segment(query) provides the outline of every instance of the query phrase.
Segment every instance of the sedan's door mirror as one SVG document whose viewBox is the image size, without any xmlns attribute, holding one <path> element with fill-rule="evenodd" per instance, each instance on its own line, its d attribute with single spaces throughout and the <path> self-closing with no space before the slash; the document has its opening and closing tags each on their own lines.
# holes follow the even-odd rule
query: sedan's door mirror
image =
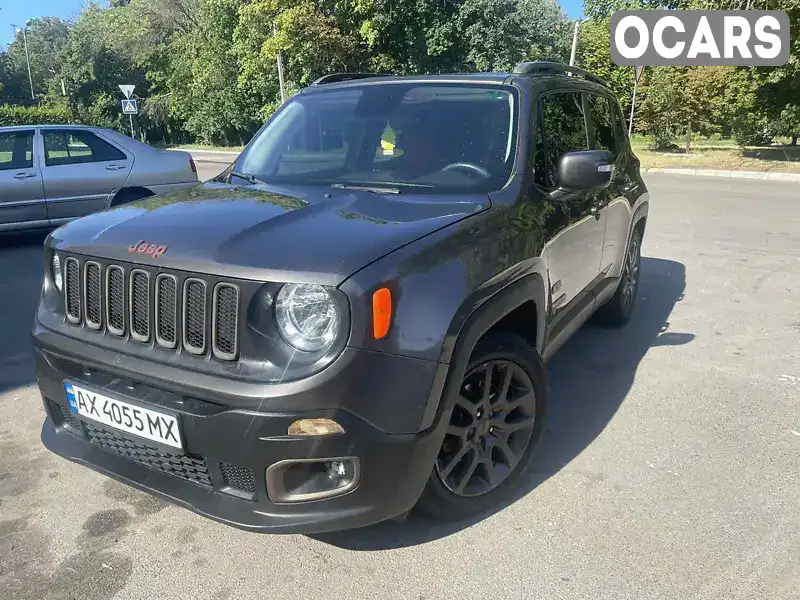
<svg viewBox="0 0 800 600">
<path fill-rule="evenodd" d="M 586 151 L 574 151 L 563 155 L 558 165 L 558 183 L 561 188 L 568 190 L 593 189 L 602 189 L 607 187 L 610 183 L 614 167 L 612 153 L 604 150 L 590 150 Z"/>
</svg>

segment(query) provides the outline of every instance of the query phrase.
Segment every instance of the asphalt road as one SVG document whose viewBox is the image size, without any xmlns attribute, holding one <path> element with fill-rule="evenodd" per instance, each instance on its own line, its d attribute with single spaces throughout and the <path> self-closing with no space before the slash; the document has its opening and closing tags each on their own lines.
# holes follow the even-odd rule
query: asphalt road
<svg viewBox="0 0 800 600">
<path fill-rule="evenodd" d="M 47 453 L 38 439 L 43 413 L 34 381 L 28 335 L 41 280 L 41 236 L 0 240 L 0 410 L 0 599 L 239 599 L 395 598 L 417 600 L 446 598 L 727 599 L 796 599 L 800 583 L 800 185 L 654 175 L 647 178 L 652 197 L 638 309 L 632 322 L 623 331 L 586 327 L 551 362 L 552 418 L 532 477 L 513 504 L 477 521 L 441 524 L 420 519 L 324 536 L 259 536 L 228 528 L 164 503 Z M 202 165 L 204 175 L 222 165 Z"/>
</svg>

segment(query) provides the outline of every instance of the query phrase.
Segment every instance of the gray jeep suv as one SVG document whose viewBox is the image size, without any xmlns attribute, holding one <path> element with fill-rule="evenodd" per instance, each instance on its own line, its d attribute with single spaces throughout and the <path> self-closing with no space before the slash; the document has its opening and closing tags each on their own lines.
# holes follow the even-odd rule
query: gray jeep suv
<svg viewBox="0 0 800 600">
<path fill-rule="evenodd" d="M 552 63 L 521 63 L 513 73 L 400 77 L 341 74 L 324 77 L 291 99 L 269 120 L 232 165 L 215 180 L 179 192 L 148 198 L 75 221 L 51 233 L 46 242 L 46 275 L 33 333 L 38 382 L 47 412 L 41 439 L 55 453 L 222 522 L 260 532 L 316 532 L 362 526 L 403 515 L 414 508 L 445 517 L 461 517 L 487 509 L 518 489 L 545 429 L 548 395 L 544 362 L 593 313 L 610 324 L 625 324 L 634 308 L 649 198 L 626 134 L 618 102 L 601 80 L 581 70 Z"/>
</svg>

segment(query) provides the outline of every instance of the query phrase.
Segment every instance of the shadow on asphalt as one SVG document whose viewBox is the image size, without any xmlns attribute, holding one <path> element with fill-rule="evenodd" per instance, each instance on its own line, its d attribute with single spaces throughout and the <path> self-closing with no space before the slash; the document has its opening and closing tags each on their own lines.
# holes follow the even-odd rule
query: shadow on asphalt
<svg viewBox="0 0 800 600">
<path fill-rule="evenodd" d="M 15 388 L 34 383 L 35 377 L 31 347 L 29 337 L 42 285 L 43 271 L 43 243 L 48 231 L 21 234 L 0 234 L 0 327 L 2 346 L 0 353 L 0 393 Z"/>
<path fill-rule="evenodd" d="M 467 520 L 443 522 L 412 514 L 403 522 L 391 521 L 362 529 L 313 535 L 316 540 L 345 549 L 367 551 L 391 549 L 418 545 L 453 534 L 488 517 L 523 497 L 567 465 L 601 433 L 628 395 L 639 363 L 651 346 L 682 345 L 694 340 L 694 334 L 670 331 L 669 317 L 676 303 L 682 300 L 685 287 L 685 265 L 673 261 L 643 257 L 638 307 L 630 323 L 620 330 L 589 325 L 578 331 L 561 349 L 548 365 L 551 392 L 548 429 L 534 459 L 532 472 L 511 500 L 489 512 Z"/>
</svg>

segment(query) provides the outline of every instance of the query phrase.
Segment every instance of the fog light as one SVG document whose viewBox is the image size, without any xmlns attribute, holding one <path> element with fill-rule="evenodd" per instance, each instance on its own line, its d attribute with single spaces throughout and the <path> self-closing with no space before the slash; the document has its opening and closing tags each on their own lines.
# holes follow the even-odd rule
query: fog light
<svg viewBox="0 0 800 600">
<path fill-rule="evenodd" d="M 331 419 L 320 418 L 316 419 L 303 419 L 293 422 L 288 429 L 288 435 L 293 436 L 324 436 L 338 434 L 343 434 L 345 431 L 341 425 Z"/>
<path fill-rule="evenodd" d="M 354 489 L 358 484 L 360 476 L 360 462 L 355 456 L 346 458 L 285 460 L 268 467 L 266 474 L 268 496 L 274 503 L 287 503 L 319 500 L 342 495 Z"/>
</svg>

